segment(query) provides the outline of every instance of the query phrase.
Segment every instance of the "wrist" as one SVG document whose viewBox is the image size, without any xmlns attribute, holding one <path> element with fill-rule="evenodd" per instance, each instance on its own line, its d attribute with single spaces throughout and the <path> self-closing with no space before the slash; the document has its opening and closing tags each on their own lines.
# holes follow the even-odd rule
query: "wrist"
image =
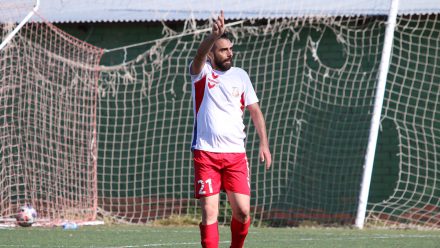
<svg viewBox="0 0 440 248">
<path fill-rule="evenodd" d="M 266 142 L 260 142 L 260 147 L 268 147 L 268 143 Z"/>
<path fill-rule="evenodd" d="M 208 38 L 210 40 L 213 42 L 214 42 L 222 35 L 216 35 L 215 33 L 211 33 Z"/>
</svg>

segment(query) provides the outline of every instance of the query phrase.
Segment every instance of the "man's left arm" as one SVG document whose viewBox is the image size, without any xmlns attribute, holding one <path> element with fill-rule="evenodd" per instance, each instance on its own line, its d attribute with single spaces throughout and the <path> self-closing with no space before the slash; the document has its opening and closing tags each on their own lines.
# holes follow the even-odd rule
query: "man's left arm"
<svg viewBox="0 0 440 248">
<path fill-rule="evenodd" d="M 267 169 L 269 169 L 271 165 L 271 155 L 269 147 L 267 135 L 266 131 L 266 127 L 264 118 L 258 103 L 254 103 L 247 106 L 248 111 L 249 109 L 250 115 L 251 117 L 256 129 L 259 136 L 260 141 L 259 150 L 259 157 L 261 161 L 261 162 L 265 162 L 266 168 Z"/>
</svg>

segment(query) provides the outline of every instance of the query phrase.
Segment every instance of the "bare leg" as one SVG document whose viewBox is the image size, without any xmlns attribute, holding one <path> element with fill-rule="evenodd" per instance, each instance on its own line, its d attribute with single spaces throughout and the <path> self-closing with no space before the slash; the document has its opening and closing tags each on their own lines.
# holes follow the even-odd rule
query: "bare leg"
<svg viewBox="0 0 440 248">
<path fill-rule="evenodd" d="M 217 222 L 218 215 L 219 201 L 219 194 L 200 198 L 200 202 L 202 210 L 202 224 L 205 225 L 213 224 L 213 223 Z"/>
<path fill-rule="evenodd" d="M 242 248 L 244 244 L 245 239 L 247 235 L 250 224 L 250 196 L 238 193 L 228 192 L 228 199 L 231 205 L 232 210 L 231 233 L 231 248 Z"/>
<path fill-rule="evenodd" d="M 202 221 L 199 226 L 200 228 L 201 239 L 201 243 L 203 248 L 218 248 L 219 238 L 217 217 L 218 217 L 219 194 L 216 194 L 208 197 L 204 197 L 200 199 L 201 209 L 202 207 Z"/>
</svg>

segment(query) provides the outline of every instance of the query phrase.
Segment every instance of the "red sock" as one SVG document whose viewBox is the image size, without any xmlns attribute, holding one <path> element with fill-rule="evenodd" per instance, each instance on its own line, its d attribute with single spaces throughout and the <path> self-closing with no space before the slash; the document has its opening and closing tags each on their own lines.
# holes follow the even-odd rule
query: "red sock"
<svg viewBox="0 0 440 248">
<path fill-rule="evenodd" d="M 249 219 L 247 223 L 242 223 L 237 220 L 234 218 L 232 218 L 231 225 L 231 237 L 232 239 L 230 248 L 242 248 L 244 244 L 245 239 L 247 235 L 251 220 Z"/>
<path fill-rule="evenodd" d="M 202 225 L 202 223 L 199 224 L 200 231 L 201 237 L 201 243 L 203 248 L 218 248 L 219 241 L 218 222 L 208 225 Z"/>
</svg>

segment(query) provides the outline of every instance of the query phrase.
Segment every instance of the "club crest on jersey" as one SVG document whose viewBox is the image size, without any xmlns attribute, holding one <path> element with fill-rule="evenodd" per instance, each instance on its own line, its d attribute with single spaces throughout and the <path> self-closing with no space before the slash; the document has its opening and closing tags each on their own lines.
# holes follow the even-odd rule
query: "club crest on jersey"
<svg viewBox="0 0 440 248">
<path fill-rule="evenodd" d="M 216 75 L 213 71 L 212 73 L 212 78 L 208 78 L 208 88 L 211 89 L 215 87 L 219 82 L 216 80 L 219 76 L 220 75 Z"/>
<path fill-rule="evenodd" d="M 232 89 L 232 93 L 231 93 L 233 97 L 239 97 L 240 95 L 239 88 L 237 87 L 233 87 Z"/>
</svg>

